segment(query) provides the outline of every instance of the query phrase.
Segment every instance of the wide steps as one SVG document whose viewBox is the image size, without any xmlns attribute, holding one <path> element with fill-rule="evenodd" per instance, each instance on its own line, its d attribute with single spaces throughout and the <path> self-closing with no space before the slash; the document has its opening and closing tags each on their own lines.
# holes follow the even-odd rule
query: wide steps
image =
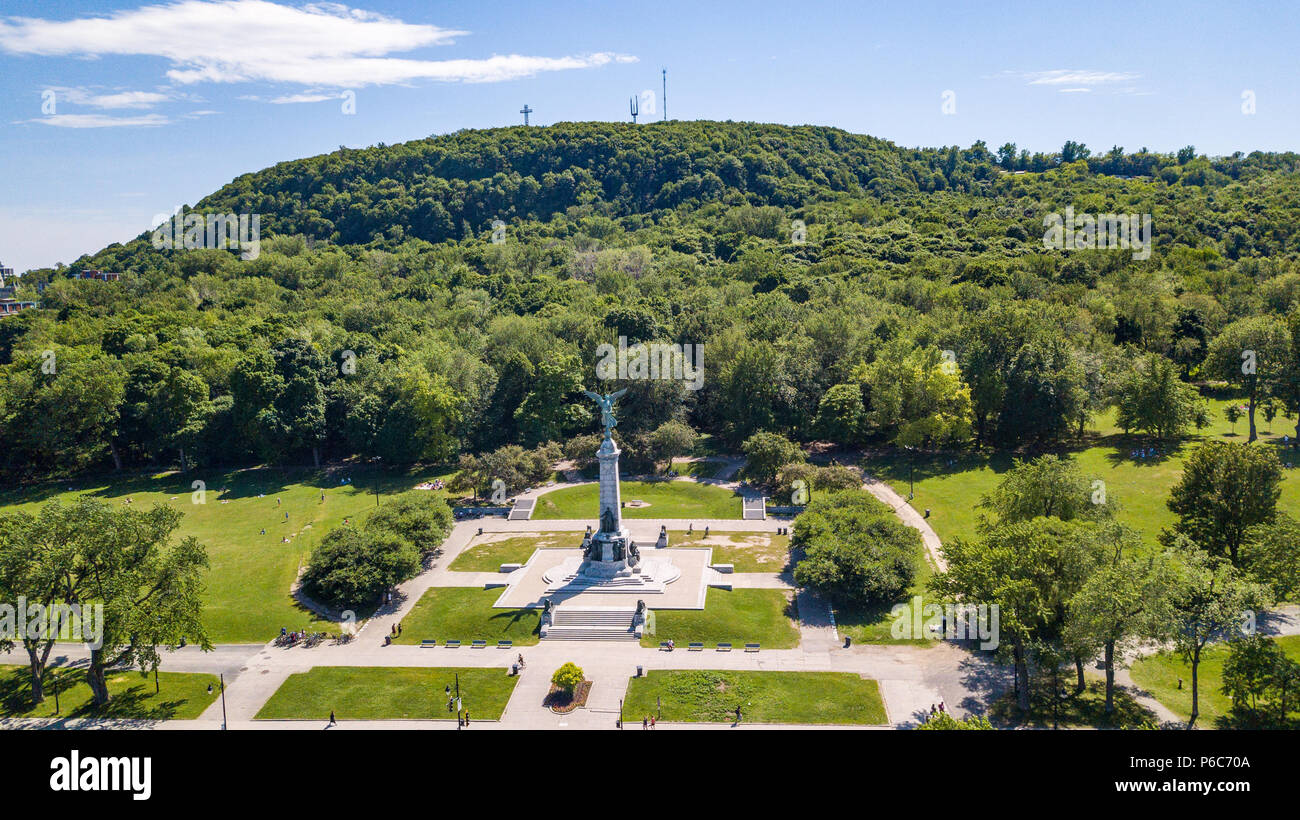
<svg viewBox="0 0 1300 820">
<path fill-rule="evenodd" d="M 623 629 L 604 629 L 581 626 L 570 626 L 552 625 L 544 639 L 551 640 L 638 640 L 634 630 L 630 627 Z"/>
</svg>

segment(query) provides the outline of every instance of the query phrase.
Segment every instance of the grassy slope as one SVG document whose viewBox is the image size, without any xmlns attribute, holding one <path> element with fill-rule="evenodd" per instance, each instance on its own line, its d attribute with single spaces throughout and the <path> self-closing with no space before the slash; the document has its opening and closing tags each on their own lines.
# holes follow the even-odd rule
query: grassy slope
<svg viewBox="0 0 1300 820">
<path fill-rule="evenodd" d="M 451 718 L 444 690 L 449 685 L 455 692 L 457 675 L 463 704 L 474 720 L 498 720 L 518 680 L 501 669 L 401 667 L 314 667 L 308 671 L 291 675 L 259 711 L 256 719 L 304 719 L 326 721 L 332 710 L 338 720 L 422 719 Z"/>
<path fill-rule="evenodd" d="M 120 507 L 129 496 L 135 509 L 146 509 L 156 503 L 179 507 L 185 514 L 178 536 L 195 535 L 207 548 L 211 567 L 206 580 L 204 619 L 211 639 L 218 643 L 264 642 L 278 633 L 281 625 L 292 629 L 330 629 L 334 625 L 317 622 L 312 614 L 298 606 L 290 594 L 291 586 L 315 543 L 347 516 L 355 518 L 374 508 L 374 474 L 361 471 L 283 471 L 267 469 L 226 472 L 192 471 L 184 476 L 175 473 L 108 480 L 77 479 L 72 482 L 0 493 L 0 513 L 21 509 L 36 514 L 41 503 L 56 498 L 66 503 L 85 493 Z M 408 489 L 426 477 L 387 472 L 378 478 L 381 494 Z M 203 480 L 207 488 L 205 504 L 191 504 L 192 481 Z M 342 476 L 355 476 L 355 483 L 339 484 Z"/>
<path fill-rule="evenodd" d="M 622 517 L 632 519 L 662 518 L 667 519 L 739 519 L 741 514 L 741 499 L 730 490 L 711 485 L 679 481 L 660 481 L 654 482 L 622 481 L 621 494 L 624 502 L 635 499 L 647 502 L 649 506 L 639 507 L 626 506 L 622 511 Z M 534 515 L 535 519 L 597 519 L 598 484 L 586 484 L 580 486 L 556 490 L 540 497 Z"/>
<path fill-rule="evenodd" d="M 742 708 L 742 722 L 818 724 L 882 724 L 888 721 L 877 683 L 850 673 L 826 672 L 769 672 L 694 670 L 690 671 L 668 671 L 652 670 L 644 677 L 631 679 L 623 709 L 624 719 L 634 724 L 651 715 L 656 715 L 658 720 L 685 722 L 732 722 L 737 704 Z"/>
<path fill-rule="evenodd" d="M 1073 453 L 1084 473 L 1104 480 L 1108 499 L 1119 503 L 1119 519 L 1142 531 L 1151 543 L 1160 530 L 1172 524 L 1175 517 L 1166 506 L 1169 489 L 1180 478 L 1183 459 L 1203 438 L 1227 441 L 1245 441 L 1246 422 L 1237 422 L 1235 437 L 1221 411 L 1228 401 L 1211 401 L 1211 425 L 1199 436 L 1192 435 L 1180 443 L 1154 445 L 1136 436 L 1125 436 L 1113 427 L 1113 412 L 1099 419 L 1091 428 L 1096 444 Z M 911 502 L 917 510 L 932 509 L 931 524 L 942 540 L 974 536 L 979 498 L 992 490 L 1013 461 L 1009 455 L 971 455 L 916 458 L 915 470 L 915 499 Z M 894 489 L 905 496 L 909 489 L 907 456 L 900 454 L 867 460 L 864 467 L 889 482 Z M 1300 451 L 1281 447 L 1281 436 L 1293 433 L 1294 425 L 1278 417 L 1270 426 L 1259 417 L 1260 443 L 1277 447 L 1283 462 L 1300 466 Z M 1300 478 L 1291 470 L 1285 470 L 1279 509 L 1300 510 Z M 1155 446 L 1163 456 L 1136 460 L 1131 454 L 1135 449 Z"/>
</svg>

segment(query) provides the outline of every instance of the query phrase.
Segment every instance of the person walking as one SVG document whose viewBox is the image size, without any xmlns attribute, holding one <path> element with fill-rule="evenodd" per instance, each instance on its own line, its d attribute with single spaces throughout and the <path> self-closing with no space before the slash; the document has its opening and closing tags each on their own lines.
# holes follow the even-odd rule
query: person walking
<svg viewBox="0 0 1300 820">
<path fill-rule="evenodd" d="M 337 725 L 335 714 L 333 710 L 331 710 L 328 723 L 327 728 Z"/>
<path fill-rule="evenodd" d="M 656 720 L 655 716 L 651 716 L 650 719 L 650 725 L 652 730 L 654 729 L 656 724 Z"/>
<path fill-rule="evenodd" d="M 643 717 L 643 730 L 647 730 L 649 725 L 649 717 Z"/>
<path fill-rule="evenodd" d="M 741 722 L 742 716 L 741 706 L 737 705 L 735 709 L 735 721 L 738 725 Z"/>
</svg>

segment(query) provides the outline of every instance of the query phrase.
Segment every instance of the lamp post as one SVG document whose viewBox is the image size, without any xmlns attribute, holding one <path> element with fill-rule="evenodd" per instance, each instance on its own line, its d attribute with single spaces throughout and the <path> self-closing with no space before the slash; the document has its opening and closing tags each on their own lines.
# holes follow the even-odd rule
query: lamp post
<svg viewBox="0 0 1300 820">
<path fill-rule="evenodd" d="M 224 673 L 219 673 L 219 678 L 221 690 L 222 714 L 223 712 L 222 730 L 228 730 L 224 681 Z M 207 691 L 210 695 L 214 690 L 210 683 L 207 687 Z"/>
<path fill-rule="evenodd" d="M 374 491 L 376 502 L 376 507 L 380 506 L 380 496 L 379 489 L 380 473 L 379 464 L 382 460 L 382 458 L 378 456 L 374 456 L 371 460 L 376 469 L 374 481 Z"/>
</svg>

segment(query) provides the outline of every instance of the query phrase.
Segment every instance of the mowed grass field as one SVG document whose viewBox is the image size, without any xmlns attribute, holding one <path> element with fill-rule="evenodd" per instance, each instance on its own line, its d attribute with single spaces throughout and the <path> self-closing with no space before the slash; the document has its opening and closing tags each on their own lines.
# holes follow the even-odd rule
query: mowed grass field
<svg viewBox="0 0 1300 820">
<path fill-rule="evenodd" d="M 708 650 L 714 650 L 718 642 L 731 643 L 737 652 L 748 642 L 758 642 L 766 649 L 788 649 L 799 645 L 799 633 L 795 622 L 796 610 L 790 593 L 777 589 L 746 589 L 728 590 L 712 588 L 707 591 L 704 610 L 651 610 L 648 626 L 642 638 L 642 646 L 657 647 L 662 641 L 674 640 L 677 651 L 686 651 L 688 642 L 703 642 Z"/>
<path fill-rule="evenodd" d="M 567 532 L 525 533 L 504 538 L 501 534 L 486 534 L 482 536 L 475 536 L 450 564 L 448 568 L 454 571 L 475 572 L 497 572 L 503 563 L 525 563 L 537 549 L 568 548 L 580 548 L 584 532 Z"/>
<path fill-rule="evenodd" d="M 27 666 L 3 665 L 0 669 L 0 717 L 79 717 L 160 720 L 196 719 L 221 694 L 218 676 L 194 673 L 158 672 L 156 693 L 154 674 L 144 676 L 137 670 L 116 670 L 108 673 L 109 702 L 102 708 L 93 704 L 83 669 L 52 668 L 47 671 L 45 682 L 45 700 L 34 707 L 30 700 L 30 672 Z M 55 684 L 58 689 L 58 710 L 56 714 Z M 214 688 L 211 694 L 206 691 L 209 684 Z"/>
<path fill-rule="evenodd" d="M 743 723 L 837 724 L 877 725 L 889 722 L 877 682 L 851 673 L 695 670 L 651 670 L 643 677 L 630 679 L 623 707 L 623 719 L 634 727 L 646 717 L 655 716 L 657 720 L 677 722 L 734 722 L 736 706 L 741 708 Z"/>
<path fill-rule="evenodd" d="M 381 496 L 403 491 L 434 475 L 339 469 L 324 471 L 252 469 L 220 472 L 199 470 L 122 478 L 81 479 L 0 492 L 0 514 L 23 510 L 36 515 L 41 504 L 54 498 L 69 504 L 80 495 L 89 495 L 121 508 L 129 497 L 133 509 L 147 509 L 157 503 L 178 508 L 185 514 L 176 537 L 194 536 L 206 546 L 210 564 L 205 583 L 203 620 L 214 643 L 261 643 L 275 636 L 283 625 L 291 630 L 338 631 L 335 624 L 318 621 L 313 614 L 297 605 L 289 590 L 315 544 L 346 517 L 358 519 L 376 507 L 376 483 Z M 205 482 L 204 504 L 194 503 L 194 481 Z"/>
<path fill-rule="evenodd" d="M 648 482 L 636 481 L 621 481 L 621 497 L 624 502 L 638 500 L 646 502 L 646 506 L 637 507 L 627 504 L 622 510 L 622 517 L 632 519 L 739 519 L 741 515 L 741 497 L 730 490 L 712 485 L 686 481 L 665 481 Z M 598 484 L 592 483 L 553 491 L 539 496 L 533 519 L 589 519 L 595 521 L 598 517 Z"/>
<path fill-rule="evenodd" d="M 1118 504 L 1118 519 L 1142 532 L 1151 544 L 1161 529 L 1172 525 L 1176 517 L 1166 506 L 1169 490 L 1180 479 L 1184 458 L 1203 440 L 1246 442 L 1247 422 L 1239 420 L 1234 432 L 1221 412 L 1229 401 L 1213 399 L 1210 403 L 1210 425 L 1203 431 L 1176 442 L 1154 442 L 1139 436 L 1125 436 L 1115 428 L 1113 410 L 1098 419 L 1089 430 L 1094 445 L 1071 452 L 1084 474 L 1103 480 L 1108 502 Z M 1010 455 L 952 454 L 946 455 L 918 455 L 914 461 L 915 497 L 911 502 L 915 510 L 931 509 L 930 523 L 942 540 L 975 536 L 979 500 L 993 489 L 1014 462 Z M 1258 445 L 1275 447 L 1282 462 L 1295 467 L 1284 471 L 1279 510 L 1300 511 L 1300 450 L 1282 444 L 1281 437 L 1294 435 L 1294 422 L 1278 418 L 1269 424 L 1257 415 Z M 909 457 L 901 453 L 864 460 L 863 468 L 888 482 L 904 498 L 909 492 Z M 1136 458 L 1134 450 L 1155 448 L 1158 452 L 1154 457 Z"/>
<path fill-rule="evenodd" d="M 471 641 L 483 639 L 494 649 L 498 640 L 512 640 L 516 646 L 531 645 L 538 643 L 541 609 L 494 609 L 492 605 L 501 595 L 504 590 L 469 587 L 430 587 L 402 620 L 402 633 L 393 640 L 399 644 L 419 644 L 422 640 L 431 639 L 443 644 L 448 640 L 462 640 L 467 652 Z"/>
<path fill-rule="evenodd" d="M 255 719 L 308 720 L 327 721 L 332 710 L 340 720 L 454 719 L 456 714 L 447 709 L 446 686 L 456 691 L 458 678 L 463 707 L 469 711 L 471 720 L 499 720 L 519 678 L 499 668 L 357 667 L 314 667 L 308 671 L 291 675 L 258 712 Z"/>
<path fill-rule="evenodd" d="M 1131 676 L 1136 684 L 1149 692 L 1164 705 L 1184 720 L 1190 719 L 1191 709 L 1191 668 L 1178 654 L 1163 652 L 1135 660 L 1131 668 Z M 1214 645 L 1203 653 L 1198 669 L 1198 727 L 1212 728 L 1226 720 L 1231 711 L 1231 699 L 1221 691 L 1223 665 L 1230 651 L 1222 645 Z M 1288 657 L 1300 662 L 1300 636 L 1283 636 L 1275 639 Z M 1183 682 L 1181 690 L 1177 685 L 1180 678 Z"/>
<path fill-rule="evenodd" d="M 706 538 L 702 527 L 690 533 L 684 530 L 668 531 L 670 547 L 711 547 L 713 563 L 732 563 L 736 572 L 782 572 L 788 567 L 790 555 L 790 536 L 769 532 L 738 532 L 714 531 Z"/>
</svg>

